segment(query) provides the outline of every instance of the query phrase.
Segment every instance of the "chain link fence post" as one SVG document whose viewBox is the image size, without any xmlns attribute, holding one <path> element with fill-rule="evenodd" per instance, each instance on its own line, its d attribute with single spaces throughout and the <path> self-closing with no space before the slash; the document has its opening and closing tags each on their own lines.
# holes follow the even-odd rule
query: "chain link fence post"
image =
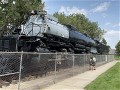
<svg viewBox="0 0 120 90">
<path fill-rule="evenodd" d="M 23 52 L 21 52 L 20 62 L 19 73 L 19 79 L 18 86 L 18 90 L 20 90 L 21 77 L 22 66 L 23 56 Z"/>
<path fill-rule="evenodd" d="M 105 59 L 106 63 L 108 62 L 107 57 L 107 55 L 105 55 Z"/>
<path fill-rule="evenodd" d="M 85 63 L 86 70 L 85 68 L 86 72 L 88 69 L 88 61 L 87 63 L 88 59 L 88 54 L 86 54 Z"/>
<path fill-rule="evenodd" d="M 54 62 L 55 66 L 54 69 L 55 67 L 55 73 L 54 84 L 56 81 L 56 74 L 57 66 L 56 62 L 57 58 L 57 53 L 56 51 L 55 58 L 55 64 Z"/>
<path fill-rule="evenodd" d="M 111 61 L 114 61 L 114 56 L 113 54 L 112 57 L 113 60 Z"/>
<path fill-rule="evenodd" d="M 85 53 L 84 55 L 84 59 L 83 62 L 84 60 L 83 65 L 83 72 L 85 72 Z"/>
<path fill-rule="evenodd" d="M 107 54 L 107 64 L 109 62 L 109 58 Z"/>
<path fill-rule="evenodd" d="M 74 64 L 75 58 L 74 54 L 72 54 L 73 56 L 72 55 L 73 59 L 73 67 L 72 65 L 73 69 L 73 77 L 74 75 Z"/>
<path fill-rule="evenodd" d="M 100 63 L 99 61 L 101 67 L 101 54 L 100 56 Z"/>
</svg>

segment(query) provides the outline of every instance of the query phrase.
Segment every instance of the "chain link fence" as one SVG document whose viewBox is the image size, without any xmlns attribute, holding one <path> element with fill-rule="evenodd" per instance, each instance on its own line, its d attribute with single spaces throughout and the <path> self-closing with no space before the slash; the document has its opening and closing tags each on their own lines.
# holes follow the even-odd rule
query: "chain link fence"
<svg viewBox="0 0 120 90">
<path fill-rule="evenodd" d="M 84 72 L 89 70 L 90 67 L 89 62 L 90 59 L 93 55 L 96 59 L 96 67 L 98 67 L 109 62 L 114 60 L 114 55 L 101 55 L 83 54 L 77 54 L 59 53 L 34 53 L 16 52 L 0 52 L 0 90 L 39 90 L 50 85 L 58 82 L 62 80 Z"/>
<path fill-rule="evenodd" d="M 19 53 L 14 53 L 4 52 L 0 52 L 0 90 L 5 90 L 2 88 L 7 88 L 7 86 L 9 86 L 11 84 L 17 84 L 19 80 L 20 72 L 19 74 L 20 68 L 21 54 Z"/>
</svg>

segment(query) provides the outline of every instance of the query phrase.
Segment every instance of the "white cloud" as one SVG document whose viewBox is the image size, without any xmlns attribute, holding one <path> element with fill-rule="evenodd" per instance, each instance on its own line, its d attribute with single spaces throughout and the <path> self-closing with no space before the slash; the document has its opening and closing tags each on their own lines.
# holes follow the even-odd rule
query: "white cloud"
<svg viewBox="0 0 120 90">
<path fill-rule="evenodd" d="M 118 24 L 114 24 L 113 27 L 120 27 L 120 21 Z"/>
<path fill-rule="evenodd" d="M 109 46 L 111 46 L 112 50 L 113 48 L 114 50 L 116 45 L 120 39 L 120 30 L 111 30 L 107 31 L 103 37 L 105 38 Z"/>
<path fill-rule="evenodd" d="M 111 22 L 106 22 L 105 24 L 106 26 L 110 25 L 112 27 L 120 27 L 120 22 L 116 24 L 110 23 Z"/>
<path fill-rule="evenodd" d="M 106 11 L 109 7 L 110 6 L 110 2 L 106 2 L 102 3 L 93 9 L 92 8 L 92 12 L 102 12 Z"/>
<path fill-rule="evenodd" d="M 120 30 L 110 30 L 108 31 L 107 31 L 106 35 L 109 36 L 117 36 L 115 35 L 119 36 L 120 32 Z"/>
<path fill-rule="evenodd" d="M 67 15 L 74 14 L 82 14 L 87 15 L 87 11 L 84 9 L 80 9 L 77 7 L 67 7 L 61 6 L 61 7 L 58 12 L 61 13 L 63 13 Z"/>
<path fill-rule="evenodd" d="M 104 24 L 106 25 L 110 25 L 112 23 L 108 22 L 106 23 Z"/>
<path fill-rule="evenodd" d="M 120 26 L 120 21 L 118 24 L 119 28 Z"/>
</svg>

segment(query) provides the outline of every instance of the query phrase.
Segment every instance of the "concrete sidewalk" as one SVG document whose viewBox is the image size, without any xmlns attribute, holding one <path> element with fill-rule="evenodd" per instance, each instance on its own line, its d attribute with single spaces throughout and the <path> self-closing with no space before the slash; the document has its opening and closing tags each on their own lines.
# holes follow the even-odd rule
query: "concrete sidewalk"
<svg viewBox="0 0 120 90">
<path fill-rule="evenodd" d="M 117 61 L 113 61 L 109 63 L 108 63 L 97 68 L 95 69 L 97 70 L 92 71 L 88 71 L 84 73 L 80 74 L 76 76 L 74 76 L 70 78 L 64 80 L 55 84 L 50 86 L 43 89 L 41 90 L 84 90 L 84 87 L 94 80 L 101 74 L 103 73 L 116 64 Z"/>
</svg>

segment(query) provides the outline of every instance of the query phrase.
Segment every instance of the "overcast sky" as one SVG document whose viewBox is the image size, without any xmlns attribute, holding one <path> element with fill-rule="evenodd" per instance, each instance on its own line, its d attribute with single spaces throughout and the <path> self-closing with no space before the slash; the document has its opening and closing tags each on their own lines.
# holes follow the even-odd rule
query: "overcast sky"
<svg viewBox="0 0 120 90">
<path fill-rule="evenodd" d="M 67 15 L 75 13 L 79 13 L 83 14 L 92 21 L 98 22 L 99 26 L 107 32 L 105 33 L 104 38 L 107 40 L 108 46 L 109 44 L 112 49 L 116 48 L 115 47 L 115 46 L 120 39 L 120 0 L 43 0 L 44 3 L 45 1 L 45 8 L 48 12 L 49 14 L 53 14 L 55 12 L 63 12 Z"/>
</svg>

